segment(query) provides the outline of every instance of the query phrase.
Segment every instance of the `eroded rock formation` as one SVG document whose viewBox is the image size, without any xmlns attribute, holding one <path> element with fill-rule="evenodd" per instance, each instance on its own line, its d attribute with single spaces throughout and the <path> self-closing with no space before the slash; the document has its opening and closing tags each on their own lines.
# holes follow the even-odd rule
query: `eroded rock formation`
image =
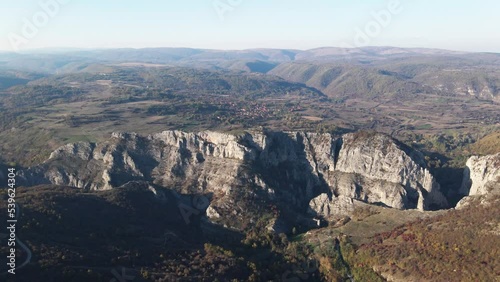
<svg viewBox="0 0 500 282">
<path fill-rule="evenodd" d="M 92 190 L 106 190 L 121 186 L 131 181 L 146 181 L 158 186 L 169 188 L 184 194 L 209 194 L 211 202 L 208 215 L 214 219 L 230 215 L 242 215 L 249 206 L 241 203 L 274 203 L 281 208 L 285 207 L 298 212 L 313 211 L 325 216 L 349 209 L 353 199 L 369 203 L 375 203 L 399 209 L 418 208 L 422 210 L 437 207 L 444 207 L 447 203 L 433 177 L 427 170 L 422 155 L 384 134 L 366 133 L 349 134 L 336 138 L 328 134 L 269 132 L 258 132 L 235 135 L 213 132 L 188 133 L 177 131 L 167 131 L 143 137 L 133 133 L 114 133 L 108 141 L 99 144 L 87 143 L 68 144 L 56 150 L 44 164 L 19 173 L 27 185 L 47 183 L 72 186 Z"/>
<path fill-rule="evenodd" d="M 490 195 L 500 193 L 500 153 L 484 156 L 483 157 L 473 156 L 467 161 L 464 173 L 464 177 L 460 191 L 462 195 L 466 196 L 457 204 L 457 208 L 461 208 L 475 200 L 473 198 L 480 198 L 479 203 L 487 203 Z"/>
</svg>

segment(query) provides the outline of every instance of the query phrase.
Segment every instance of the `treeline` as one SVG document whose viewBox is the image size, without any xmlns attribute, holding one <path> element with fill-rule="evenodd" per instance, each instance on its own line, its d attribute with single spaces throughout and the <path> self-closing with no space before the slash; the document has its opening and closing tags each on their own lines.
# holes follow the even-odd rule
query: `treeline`
<svg viewBox="0 0 500 282">
<path fill-rule="evenodd" d="M 53 85 L 35 85 L 31 86 L 25 86 L 15 87 L 11 89 L 11 93 L 4 101 L 5 107 L 26 107 L 41 106 L 60 103 L 64 103 L 76 101 L 83 99 L 83 94 L 86 94 L 82 89 L 73 87 Z"/>
<path fill-rule="evenodd" d="M 106 76 L 106 79 L 113 80 L 113 84 L 131 84 L 137 87 L 136 90 L 130 89 L 116 89 L 119 95 L 128 95 L 135 96 L 139 95 L 138 91 L 151 92 L 149 89 L 156 89 L 162 92 L 167 89 L 176 92 L 180 91 L 187 94 L 203 94 L 245 96 L 253 98 L 260 98 L 266 96 L 273 96 L 294 95 L 314 97 L 322 97 L 321 93 L 313 89 L 306 87 L 301 84 L 289 82 L 278 78 L 261 75 L 247 74 L 239 74 L 231 72 L 215 71 L 181 68 L 146 69 L 140 68 L 134 68 L 130 69 L 120 69 L 113 73 Z M 153 97 L 158 96 L 154 94 L 148 95 L 141 94 L 141 96 L 146 96 Z"/>
</svg>

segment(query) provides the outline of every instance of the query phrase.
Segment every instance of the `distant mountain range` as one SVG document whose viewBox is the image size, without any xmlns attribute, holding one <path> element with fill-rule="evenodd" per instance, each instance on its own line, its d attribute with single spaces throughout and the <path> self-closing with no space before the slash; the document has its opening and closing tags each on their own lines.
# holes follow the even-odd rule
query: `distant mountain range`
<svg viewBox="0 0 500 282">
<path fill-rule="evenodd" d="M 435 58 L 431 61 L 438 63 L 444 59 L 447 61 L 453 58 L 458 63 L 475 62 L 479 61 L 498 66 L 500 62 L 500 54 L 492 53 L 472 53 L 435 49 L 413 48 L 381 47 L 343 48 L 325 47 L 308 50 L 280 49 L 219 50 L 182 48 L 111 49 L 85 50 L 44 50 L 20 53 L 0 53 L 0 61 L 14 61 L 19 60 L 34 61 L 46 58 L 55 58 L 64 59 L 70 62 L 86 61 L 103 62 L 129 61 L 162 64 L 197 62 L 218 63 L 232 61 L 260 61 L 278 63 L 295 61 L 330 62 L 343 62 L 355 64 L 372 64 L 389 60 L 415 58 Z"/>
<path fill-rule="evenodd" d="M 500 270 L 498 261 L 500 198 L 500 54 L 386 47 L 368 47 L 355 49 L 321 48 L 305 51 L 264 49 L 232 51 L 173 48 L 89 50 L 42 50 L 32 53 L 0 53 L 0 199 L 0 217 L 14 217 L 7 207 L 13 191 L 7 188 L 7 168 L 16 167 L 16 243 L 17 281 L 454 281 L 496 281 Z M 0 252 L 8 253 L 8 234 L 0 231 Z M 7 255 L 0 262 L 7 265 Z"/>
<path fill-rule="evenodd" d="M 25 53 L 0 53 L 0 70 L 10 71 L 10 76 L 2 71 L 0 78 L 0 88 L 12 87 L 12 83 L 22 84 L 23 80 L 12 74 L 13 70 L 34 73 L 56 74 L 80 72 L 100 72 L 110 65 L 130 65 L 147 67 L 178 66 L 240 72 L 251 72 L 269 74 L 316 88 L 331 97 L 339 97 L 357 95 L 372 97 L 392 95 L 402 96 L 423 93 L 446 95 L 468 95 L 490 100 L 499 100 L 500 84 L 500 54 L 492 53 L 470 53 L 435 49 L 382 47 L 367 47 L 351 49 L 328 47 L 302 51 L 290 49 L 257 49 L 228 51 L 184 48 L 110 49 L 104 50 L 47 50 Z M 5 77 L 19 79 L 7 84 L 1 83 Z"/>
</svg>

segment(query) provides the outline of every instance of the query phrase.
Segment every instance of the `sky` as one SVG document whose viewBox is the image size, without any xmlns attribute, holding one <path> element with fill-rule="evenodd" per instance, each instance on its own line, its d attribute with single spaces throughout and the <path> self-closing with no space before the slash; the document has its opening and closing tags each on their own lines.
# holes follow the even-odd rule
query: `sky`
<svg viewBox="0 0 500 282">
<path fill-rule="evenodd" d="M 500 52 L 500 0 L 459 1 L 443 0 L 231 0 L 27 0 L 21 1 L 0 0 L 0 51 L 19 51 L 43 48 L 112 48 L 183 47 L 218 49 L 282 48 L 297 49 L 308 49 L 330 46 L 344 47 L 383 46 L 436 48 L 465 51 Z"/>
</svg>

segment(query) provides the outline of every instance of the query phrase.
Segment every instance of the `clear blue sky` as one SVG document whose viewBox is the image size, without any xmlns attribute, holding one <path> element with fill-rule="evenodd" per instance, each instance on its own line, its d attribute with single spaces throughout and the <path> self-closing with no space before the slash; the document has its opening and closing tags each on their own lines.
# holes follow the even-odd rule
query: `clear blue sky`
<svg viewBox="0 0 500 282">
<path fill-rule="evenodd" d="M 273 48 L 287 48 L 306 49 L 324 46 L 359 45 L 355 43 L 356 29 L 363 29 L 374 19 L 371 13 L 386 10 L 390 0 L 196 0 L 65 0 L 70 2 L 61 6 L 59 11 L 53 15 L 45 26 L 40 26 L 33 38 L 27 38 L 17 45 L 22 49 L 53 47 L 105 48 L 126 47 L 187 47 L 220 49 Z M 370 36 L 364 45 L 373 45 L 440 48 L 458 50 L 500 52 L 500 0 L 459 1 L 445 0 L 400 0 L 403 11 L 393 15 L 390 23 L 375 36 Z M 23 17 L 33 22 L 33 16 L 44 12 L 39 3 L 59 0 L 38 0 L 0 1 L 0 50 L 12 50 L 11 36 L 23 36 Z M 241 3 L 220 17 L 213 5 L 215 3 Z"/>
</svg>

